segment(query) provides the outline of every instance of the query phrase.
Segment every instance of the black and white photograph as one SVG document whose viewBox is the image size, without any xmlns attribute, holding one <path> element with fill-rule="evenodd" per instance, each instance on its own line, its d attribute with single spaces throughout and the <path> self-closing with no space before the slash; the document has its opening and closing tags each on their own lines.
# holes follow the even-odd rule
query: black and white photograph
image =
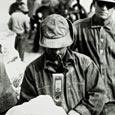
<svg viewBox="0 0 115 115">
<path fill-rule="evenodd" d="M 2 0 L 0 6 L 0 115 L 115 115 L 115 0 Z"/>
</svg>

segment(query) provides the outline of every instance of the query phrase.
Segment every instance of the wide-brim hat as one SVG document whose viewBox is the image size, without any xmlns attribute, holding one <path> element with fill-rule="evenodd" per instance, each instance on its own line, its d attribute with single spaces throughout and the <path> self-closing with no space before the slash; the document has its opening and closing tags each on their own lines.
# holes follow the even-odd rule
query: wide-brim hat
<svg viewBox="0 0 115 115">
<path fill-rule="evenodd" d="M 40 29 L 41 31 L 40 38 L 39 42 L 40 46 L 50 48 L 61 48 L 69 46 L 73 43 L 73 27 L 71 22 L 67 19 L 66 19 L 62 16 L 58 14 L 53 14 L 48 16 L 47 16 L 41 24 L 41 29 Z"/>
<path fill-rule="evenodd" d="M 115 3 L 115 0 L 94 0 L 97 1 L 101 1 L 108 2 Z"/>
<path fill-rule="evenodd" d="M 41 1 L 42 6 L 49 6 L 50 4 L 50 0 L 42 0 L 42 3 Z"/>
</svg>

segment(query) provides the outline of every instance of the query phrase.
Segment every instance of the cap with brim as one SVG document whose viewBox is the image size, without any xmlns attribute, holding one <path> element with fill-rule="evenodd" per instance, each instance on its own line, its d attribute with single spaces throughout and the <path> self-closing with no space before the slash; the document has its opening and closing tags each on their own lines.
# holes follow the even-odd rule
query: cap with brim
<svg viewBox="0 0 115 115">
<path fill-rule="evenodd" d="M 46 18 L 41 25 L 41 33 L 40 40 L 39 42 L 40 46 L 50 48 L 61 48 L 69 46 L 73 43 L 73 30 L 72 23 L 68 20 L 67 20 L 63 17 L 61 15 L 55 14 L 53 14 L 47 17 Z"/>
<path fill-rule="evenodd" d="M 94 0 L 97 1 L 101 1 L 108 2 L 115 3 L 115 0 Z"/>
</svg>

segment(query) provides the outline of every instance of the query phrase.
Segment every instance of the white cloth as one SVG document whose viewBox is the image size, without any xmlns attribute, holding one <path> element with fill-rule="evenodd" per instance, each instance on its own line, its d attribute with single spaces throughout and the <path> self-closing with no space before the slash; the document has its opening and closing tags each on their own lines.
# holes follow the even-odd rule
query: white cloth
<svg viewBox="0 0 115 115">
<path fill-rule="evenodd" d="M 21 105 L 16 106 L 10 109 L 6 114 L 7 115 L 67 115 L 63 108 L 60 107 L 55 105 L 52 98 L 48 95 L 41 95 L 33 99 L 28 102 L 26 102 Z"/>
<path fill-rule="evenodd" d="M 2 50 L 4 62 L 7 73 L 9 78 L 11 82 L 14 86 L 15 87 L 16 87 L 20 86 L 22 79 L 24 75 L 25 67 L 26 69 L 26 64 L 23 62 L 21 60 L 17 51 L 18 50 L 16 50 L 12 47 L 8 48 L 8 46 L 3 45 L 2 48 L 3 46 Z"/>
<path fill-rule="evenodd" d="M 12 44 L 6 41 L 5 43 L 2 43 L 2 49 L 3 59 L 5 66 L 6 71 L 12 85 L 17 94 L 18 97 L 20 94 L 20 86 L 22 82 L 26 66 L 27 65 L 23 62 L 21 60 L 17 51 Z"/>
</svg>

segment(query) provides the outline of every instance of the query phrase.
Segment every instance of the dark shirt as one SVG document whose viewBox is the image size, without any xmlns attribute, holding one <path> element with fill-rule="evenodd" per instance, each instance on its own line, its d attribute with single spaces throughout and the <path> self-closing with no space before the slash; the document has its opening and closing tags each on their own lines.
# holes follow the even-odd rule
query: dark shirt
<svg viewBox="0 0 115 115">
<path fill-rule="evenodd" d="M 71 47 L 72 50 L 75 50 L 88 56 L 94 61 L 99 68 L 100 71 L 102 76 L 105 83 L 106 90 L 107 96 L 106 101 L 115 101 L 115 22 L 111 17 L 110 21 L 109 19 L 105 25 L 102 25 L 96 16 L 95 15 L 90 18 L 89 18 L 74 22 L 74 39 L 75 37 L 74 42 Z"/>
<path fill-rule="evenodd" d="M 21 93 L 19 103 L 22 103 L 30 100 L 31 99 L 40 95 L 51 95 L 53 99 L 53 93 L 52 89 L 53 85 L 53 79 L 52 74 L 55 73 L 59 73 L 60 70 L 64 75 L 64 82 L 63 84 L 64 88 L 63 93 L 63 97 L 61 106 L 68 112 L 73 109 L 76 111 L 77 111 L 82 115 L 98 115 L 102 109 L 104 101 L 104 94 L 105 94 L 103 81 L 96 66 L 92 61 L 91 59 L 84 55 L 78 53 L 72 52 L 67 50 L 67 52 L 63 60 L 64 68 L 61 68 L 64 69 L 65 67 L 65 71 L 62 72 L 61 69 L 56 70 L 56 64 L 49 60 L 48 59 L 46 54 L 44 54 L 29 65 L 26 69 L 23 81 L 21 87 Z"/>
<path fill-rule="evenodd" d="M 39 12 L 40 13 L 42 14 L 42 19 L 43 19 L 47 16 L 51 14 L 55 13 L 55 11 L 53 7 L 49 6 L 43 6 L 39 7 L 36 11 L 36 16 L 37 18 Z M 39 18 L 39 17 L 38 16 L 38 18 Z"/>
<path fill-rule="evenodd" d="M 10 15 L 16 11 L 18 10 L 18 4 L 19 3 L 15 2 L 11 4 L 9 8 L 9 15 Z"/>
</svg>

